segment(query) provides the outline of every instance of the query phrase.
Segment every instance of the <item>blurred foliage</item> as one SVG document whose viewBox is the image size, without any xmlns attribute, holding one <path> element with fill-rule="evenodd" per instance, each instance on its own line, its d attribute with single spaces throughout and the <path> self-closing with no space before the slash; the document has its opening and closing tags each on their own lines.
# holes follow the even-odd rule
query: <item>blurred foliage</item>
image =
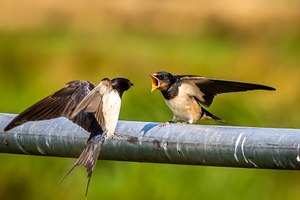
<svg viewBox="0 0 300 200">
<path fill-rule="evenodd" d="M 165 121 L 171 119 L 172 115 L 158 92 L 150 93 L 150 73 L 163 70 L 176 74 L 194 74 L 217 78 L 259 83 L 274 86 L 277 92 L 256 91 L 247 93 L 219 95 L 209 111 L 235 125 L 246 126 L 280 127 L 299 128 L 300 108 L 299 104 L 300 98 L 299 81 L 300 69 L 300 2 L 295 0 L 270 0 L 235 1 L 231 0 L 217 1 L 191 1 L 187 3 L 179 0 L 169 1 L 141 1 L 133 0 L 100 2 L 95 0 L 87 2 L 82 0 L 76 1 L 36 1 L 16 2 L 9 0 L 3 0 L 0 4 L 0 91 L 2 95 L 0 102 L 1 112 L 18 113 L 45 96 L 64 86 L 67 81 L 78 79 L 90 80 L 96 84 L 104 77 L 112 78 L 119 76 L 127 77 L 135 83 L 135 87 L 124 95 L 120 118 L 128 120 L 153 121 Z M 89 193 L 89 199 L 225 199 L 298 199 L 300 172 L 292 171 L 261 170 L 137 163 L 109 161 L 100 161 L 93 176 Z M 76 169 L 62 185 L 57 184 L 73 163 L 73 159 L 1 154 L 0 179 L 0 195 L 2 199 L 83 199 L 86 181 L 86 174 L 83 168 Z M 215 122 L 200 122 L 210 124 Z"/>
</svg>

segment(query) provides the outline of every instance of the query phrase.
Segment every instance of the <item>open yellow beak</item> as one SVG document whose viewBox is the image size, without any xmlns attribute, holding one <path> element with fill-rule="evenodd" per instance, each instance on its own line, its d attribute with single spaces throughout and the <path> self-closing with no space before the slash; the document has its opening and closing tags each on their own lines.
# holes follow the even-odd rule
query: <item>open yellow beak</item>
<svg viewBox="0 0 300 200">
<path fill-rule="evenodd" d="M 160 84 L 158 78 L 154 75 L 156 74 L 151 74 L 150 77 L 151 75 L 152 83 L 152 87 L 151 92 L 152 92 L 158 88 L 159 88 Z"/>
</svg>

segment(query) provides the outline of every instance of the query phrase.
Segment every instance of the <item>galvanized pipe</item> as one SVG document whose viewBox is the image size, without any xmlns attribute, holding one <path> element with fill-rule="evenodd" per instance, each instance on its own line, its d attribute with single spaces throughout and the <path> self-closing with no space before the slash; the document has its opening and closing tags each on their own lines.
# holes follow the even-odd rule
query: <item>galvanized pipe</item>
<svg viewBox="0 0 300 200">
<path fill-rule="evenodd" d="M 174 124 L 163 127 L 159 127 L 160 123 L 143 122 L 119 121 L 116 132 L 118 134 L 113 138 L 104 143 L 103 149 L 100 158 L 110 160 L 176 164 L 199 165 L 253 168 L 280 169 L 300 169 L 300 129 L 294 129 L 264 128 L 220 126 L 192 125 L 182 125 Z M 0 153 L 10 153 L 67 157 L 78 157 L 89 135 L 86 131 L 64 118 L 35 122 L 30 122 L 6 132 L 3 131 L 4 128 L 15 115 L 9 114 L 0 114 Z"/>
</svg>

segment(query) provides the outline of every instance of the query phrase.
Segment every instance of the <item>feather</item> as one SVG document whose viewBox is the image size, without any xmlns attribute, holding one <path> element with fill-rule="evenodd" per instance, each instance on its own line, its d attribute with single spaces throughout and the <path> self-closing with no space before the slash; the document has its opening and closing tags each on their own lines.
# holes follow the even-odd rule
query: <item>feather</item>
<svg viewBox="0 0 300 200">
<path fill-rule="evenodd" d="M 78 112 L 76 117 L 70 118 L 73 111 L 80 101 L 94 88 L 93 84 L 87 81 L 83 81 L 74 81 L 67 83 L 67 86 L 50 95 L 39 101 L 21 113 L 15 118 L 6 126 L 4 130 L 7 131 L 13 128 L 29 121 L 35 121 L 51 119 L 61 117 L 65 117 L 71 120 L 88 131 L 90 131 L 89 126 L 90 126 L 89 122 L 78 120 L 84 118 L 91 118 L 90 114 L 81 112 L 81 113 Z"/>
<path fill-rule="evenodd" d="M 224 80 L 205 78 L 206 77 L 187 75 L 181 75 L 177 76 L 173 76 L 180 79 L 182 84 L 188 85 L 193 93 L 192 95 L 196 97 L 202 105 L 209 107 L 212 103 L 214 98 L 217 94 L 234 92 L 238 92 L 252 90 L 275 90 L 275 88 L 263 85 L 257 84 L 240 82 Z"/>
</svg>

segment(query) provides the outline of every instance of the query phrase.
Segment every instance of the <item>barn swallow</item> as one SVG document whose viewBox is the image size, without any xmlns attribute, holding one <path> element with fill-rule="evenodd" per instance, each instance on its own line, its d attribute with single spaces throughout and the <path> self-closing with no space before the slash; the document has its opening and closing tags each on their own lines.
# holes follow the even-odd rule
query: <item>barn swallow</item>
<svg viewBox="0 0 300 200">
<path fill-rule="evenodd" d="M 34 121 L 50 119 L 61 117 L 67 118 L 76 124 L 87 130 L 90 134 L 85 147 L 78 159 L 61 182 L 67 177 L 74 168 L 81 164 L 85 166 L 88 174 L 88 181 L 85 196 L 87 196 L 88 189 L 91 177 L 101 150 L 102 145 L 106 139 L 112 137 L 114 133 L 118 119 L 121 105 L 121 100 L 123 93 L 129 89 L 133 84 L 128 79 L 122 78 L 117 78 L 110 80 L 105 78 L 95 87 L 92 83 L 82 80 L 67 82 L 67 86 L 41 100 L 24 111 L 15 118 L 6 126 L 4 130 L 7 131 L 13 128 L 29 121 Z"/>
<path fill-rule="evenodd" d="M 163 124 L 166 125 L 169 123 L 173 123 L 179 120 L 182 120 L 189 124 L 194 123 L 201 119 L 213 119 L 220 122 L 225 122 L 225 121 L 209 112 L 201 106 L 209 107 L 212 103 L 214 98 L 217 94 L 234 92 L 238 92 L 252 90 L 275 90 L 275 88 L 263 85 L 257 84 L 215 79 L 208 78 L 200 76 L 190 75 L 173 75 L 167 72 L 157 72 L 150 75 L 152 79 L 152 91 L 156 90 L 156 89 L 160 90 L 163 96 L 166 103 L 173 113 L 173 119 Z"/>
</svg>

